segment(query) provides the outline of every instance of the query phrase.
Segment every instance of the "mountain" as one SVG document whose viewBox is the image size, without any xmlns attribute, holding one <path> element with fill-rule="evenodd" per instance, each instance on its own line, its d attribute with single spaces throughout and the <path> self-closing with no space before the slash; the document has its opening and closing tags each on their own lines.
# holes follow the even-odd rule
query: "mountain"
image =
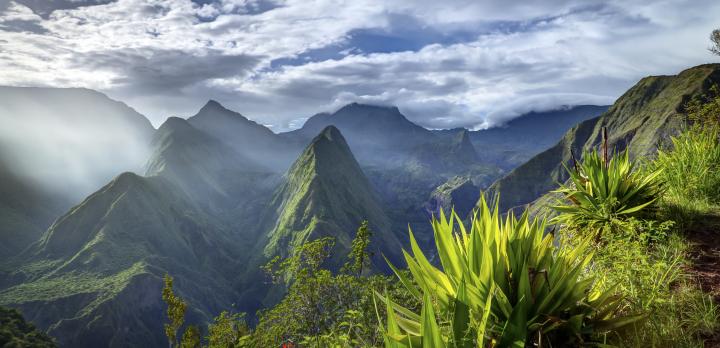
<svg viewBox="0 0 720 348">
<path fill-rule="evenodd" d="M 39 237 L 57 217 L 122 171 L 140 170 L 148 152 L 148 143 L 154 129 L 146 118 L 124 104 L 113 100 L 100 93 L 87 89 L 0 87 L 0 118 L 3 124 L 0 130 L 0 238 L 3 242 L 0 248 L 0 259 L 4 260 L 22 251 Z"/>
<path fill-rule="evenodd" d="M 240 296 L 235 285 L 238 268 L 246 262 L 257 237 L 254 227 L 274 188 L 272 174 L 244 158 L 223 142 L 193 127 L 185 119 L 169 118 L 157 131 L 152 140 L 153 154 L 148 161 L 146 178 L 130 173 L 123 173 L 62 216 L 29 248 L 3 267 L 0 303 L 20 309 L 26 317 L 58 339 L 62 346 L 159 346 L 167 344 L 162 331 L 163 305 L 159 296 L 164 273 L 176 276 L 177 291 L 189 302 L 189 322 L 207 322 L 230 303 L 235 303 Z"/>
<path fill-rule="evenodd" d="M 153 151 L 146 165 L 145 176 L 162 176 L 176 184 L 197 203 L 206 204 L 219 211 L 230 205 L 238 204 L 238 200 L 246 198 L 254 186 L 247 182 L 269 176 L 270 170 L 238 153 L 225 143 L 192 126 L 190 121 L 171 116 L 156 132 L 151 143 Z"/>
<path fill-rule="evenodd" d="M 268 257 L 276 255 L 288 256 L 295 247 L 307 241 L 331 235 L 336 239 L 337 255 L 344 257 L 347 253 L 357 228 L 363 220 L 368 220 L 371 228 L 374 232 L 372 245 L 379 251 L 373 261 L 376 267 L 384 269 L 385 265 L 380 255 L 383 253 L 391 258 L 399 252 L 401 246 L 390 228 L 390 221 L 383 211 L 379 198 L 358 164 L 340 131 L 335 126 L 328 126 L 309 144 L 287 173 L 285 181 L 276 192 L 272 205 L 276 211 L 277 222 L 268 235 L 263 253 Z"/>
<path fill-rule="evenodd" d="M 301 148 L 274 133 L 269 129 L 250 120 L 238 113 L 227 109 L 214 100 L 210 100 L 199 110 L 197 114 L 188 118 L 188 122 L 195 128 L 203 131 L 224 142 L 240 154 L 253 161 L 262 163 L 267 167 L 279 172 L 284 172 L 300 152 Z"/>
<path fill-rule="evenodd" d="M 49 192 L 66 196 L 76 203 L 123 171 L 139 171 L 147 157 L 148 143 L 155 129 L 145 117 L 123 103 L 110 99 L 105 95 L 89 89 L 63 88 L 0 87 L 0 118 L 4 122 L 0 132 L 0 155 L 15 174 L 27 182 L 36 185 Z"/>
<path fill-rule="evenodd" d="M 598 116 L 607 110 L 610 106 L 580 105 L 566 107 L 561 109 L 541 112 L 530 112 L 513 119 L 502 125 L 497 127 L 469 132 L 472 143 L 477 150 L 483 162 L 496 164 L 504 169 L 509 170 L 525 162 L 533 156 L 553 146 L 562 136 L 569 129 L 581 122 Z M 443 131 L 434 131 L 456 133 L 458 129 Z"/>
<path fill-rule="evenodd" d="M 403 154 L 407 150 L 434 139 L 434 134 L 430 131 L 413 123 L 400 113 L 398 107 L 390 107 L 353 103 L 345 106 L 333 113 L 322 113 L 310 117 L 301 128 L 280 135 L 297 142 L 306 143 L 326 127 L 332 125 L 339 129 L 346 138 L 350 147 L 360 163 L 364 165 L 379 164 L 386 166 L 396 163 L 395 159 Z"/>
<path fill-rule="evenodd" d="M 57 216 L 61 214 L 69 203 L 64 198 L 49 193 L 23 180 L 9 170 L 9 166 L 3 164 L 0 158 L 0 241 L 0 259 L 5 260 L 21 252 L 33 242 L 37 240 Z"/>
<path fill-rule="evenodd" d="M 242 248 L 233 237 L 230 229 L 214 216 L 204 213 L 180 190 L 162 177 L 144 178 L 131 173 L 124 173 L 57 220 L 38 242 L 20 256 L 15 266 L 7 266 L 3 279 L 9 279 L 15 284 L 0 291 L 0 303 L 17 308 L 30 320 L 56 338 L 62 346 L 161 346 L 167 344 L 162 334 L 163 306 L 159 295 L 162 285 L 161 277 L 168 272 L 179 279 L 178 290 L 191 306 L 190 321 L 207 321 L 235 297 L 229 278 L 237 261 L 236 250 Z"/>
<path fill-rule="evenodd" d="M 549 149 L 535 156 L 493 184 L 492 189 L 501 193 L 500 204 L 502 210 L 529 203 L 555 188 L 558 183 L 568 179 L 563 165 L 571 160 L 571 153 L 581 154 L 583 149 L 589 149 L 599 145 L 602 138 L 601 134 L 603 127 L 607 128 L 610 147 L 620 151 L 630 146 L 632 156 L 652 155 L 660 144 L 668 140 L 669 136 L 677 133 L 685 124 L 684 104 L 694 96 L 705 94 L 709 87 L 720 82 L 720 64 L 707 64 L 691 68 L 671 76 L 651 76 L 642 79 L 618 99 L 608 110 L 599 117 L 587 120 L 569 130 L 558 143 Z"/>
<path fill-rule="evenodd" d="M 425 206 L 429 214 L 437 216 L 443 211 L 448 214 L 453 210 L 461 217 L 467 217 L 474 207 L 480 194 L 480 190 L 469 178 L 457 176 L 449 180 L 445 183 L 439 186 L 432 192 L 429 200 Z"/>
</svg>

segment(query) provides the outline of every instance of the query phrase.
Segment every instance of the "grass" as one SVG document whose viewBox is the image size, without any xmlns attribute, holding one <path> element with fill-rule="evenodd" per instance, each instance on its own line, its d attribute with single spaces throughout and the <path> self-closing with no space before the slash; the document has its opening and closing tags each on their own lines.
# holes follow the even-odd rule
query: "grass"
<svg viewBox="0 0 720 348">
<path fill-rule="evenodd" d="M 657 168 L 662 170 L 660 177 L 667 191 L 663 197 L 663 212 L 668 219 L 674 220 L 682 224 L 684 228 L 692 226 L 703 215 L 712 214 L 717 208 L 720 203 L 720 144 L 719 140 L 720 134 L 719 127 L 710 125 L 705 127 L 695 126 L 672 139 L 672 148 L 659 151 L 657 158 L 653 164 Z"/>
</svg>

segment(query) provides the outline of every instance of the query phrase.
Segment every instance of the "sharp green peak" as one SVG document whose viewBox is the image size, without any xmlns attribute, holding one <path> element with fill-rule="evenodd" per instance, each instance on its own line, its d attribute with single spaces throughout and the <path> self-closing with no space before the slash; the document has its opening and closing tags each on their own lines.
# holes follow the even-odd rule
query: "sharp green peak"
<svg viewBox="0 0 720 348">
<path fill-rule="evenodd" d="M 292 166 L 285 177 L 285 181 L 275 194 L 272 206 L 277 217 L 277 223 L 271 231 L 264 247 L 266 256 L 286 255 L 307 241 L 324 236 L 334 236 L 340 249 L 336 256 L 342 258 L 349 247 L 354 232 L 362 221 L 368 219 L 379 241 L 376 245 L 390 258 L 400 245 L 397 239 L 390 231 L 390 221 L 383 211 L 376 193 L 352 153 L 340 131 L 335 126 L 326 126 L 311 142 Z M 381 266 L 381 260 L 374 260 Z M 338 260 L 332 264 L 340 264 Z"/>
<path fill-rule="evenodd" d="M 330 143 L 340 147 L 349 151 L 350 150 L 345 139 L 341 133 L 336 127 L 331 125 L 326 127 L 322 131 L 311 143 L 310 147 L 322 146 L 326 143 Z"/>
</svg>

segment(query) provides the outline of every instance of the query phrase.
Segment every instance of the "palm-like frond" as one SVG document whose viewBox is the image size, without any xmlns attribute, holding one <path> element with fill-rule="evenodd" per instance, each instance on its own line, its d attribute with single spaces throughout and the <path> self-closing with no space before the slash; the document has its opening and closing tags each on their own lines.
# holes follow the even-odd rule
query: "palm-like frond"
<svg viewBox="0 0 720 348">
<path fill-rule="evenodd" d="M 386 303 L 388 310 L 388 328 L 386 333 L 389 348 L 397 343 L 410 347 L 428 347 L 426 335 L 442 335 L 432 345 L 444 344 L 451 347 L 522 346 L 531 341 L 547 341 L 565 343 L 569 341 L 581 342 L 599 326 L 608 331 L 615 319 L 619 300 L 610 293 L 599 293 L 593 288 L 594 280 L 585 277 L 583 271 L 592 259 L 588 240 L 575 247 L 555 247 L 552 234 L 545 234 L 545 220 L 530 219 L 525 212 L 518 220 L 512 213 L 503 220 L 496 204 L 491 210 L 485 199 L 481 197 L 480 208 L 473 218 L 469 234 L 458 216 L 454 213 L 448 218 L 443 214 L 432 222 L 439 260 L 442 267 L 438 268 L 429 262 L 410 231 L 411 253 L 404 252 L 405 259 L 415 282 L 423 292 L 410 291 L 424 300 L 423 314 L 419 316 L 393 302 L 385 296 L 375 294 Z M 434 299 L 440 318 L 448 318 L 440 325 L 430 315 L 430 298 Z M 411 284 L 401 273 L 396 272 L 404 284 Z M 444 325 L 446 330 L 434 330 Z"/>
<path fill-rule="evenodd" d="M 661 189 L 658 178 L 661 172 L 657 171 L 646 174 L 635 169 L 627 150 L 609 160 L 604 159 L 597 151 L 584 152 L 582 163 L 575 165 L 573 169 L 566 168 L 570 176 L 569 181 L 554 192 L 561 193 L 566 200 L 553 207 L 561 214 L 552 221 L 567 223 L 581 227 L 597 228 L 619 219 L 635 216 L 656 201 L 660 194 Z"/>
</svg>

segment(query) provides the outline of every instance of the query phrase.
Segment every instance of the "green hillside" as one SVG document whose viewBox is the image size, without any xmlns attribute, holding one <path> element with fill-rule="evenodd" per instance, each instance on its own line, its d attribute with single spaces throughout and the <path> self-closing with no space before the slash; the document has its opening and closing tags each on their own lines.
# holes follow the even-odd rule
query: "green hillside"
<svg viewBox="0 0 720 348">
<path fill-rule="evenodd" d="M 276 255 L 288 256 L 298 245 L 310 240 L 326 236 L 333 236 L 340 251 L 336 254 L 344 256 L 347 252 L 355 230 L 364 219 L 369 221 L 377 239 L 375 245 L 382 246 L 382 251 L 390 256 L 397 251 L 400 244 L 391 231 L 389 218 L 384 214 L 377 196 L 353 155 L 344 138 L 336 127 L 329 126 L 316 136 L 288 171 L 284 184 L 278 189 L 272 204 L 278 214 L 277 223 L 267 237 L 267 243 L 264 248 L 264 254 L 269 257 Z M 378 256 L 376 265 L 383 268 L 383 262 Z"/>
<path fill-rule="evenodd" d="M 611 108 L 599 117 L 585 121 L 569 130 L 556 145 L 534 157 L 493 184 L 492 189 L 501 193 L 500 203 L 502 210 L 529 203 L 556 187 L 557 183 L 565 181 L 567 177 L 562 164 L 571 161 L 571 153 L 580 154 L 582 149 L 597 146 L 601 141 L 601 129 L 607 127 L 610 147 L 620 150 L 629 147 L 633 156 L 640 156 L 653 153 L 662 142 L 667 141 L 670 135 L 677 134 L 685 123 L 683 105 L 693 97 L 704 93 L 715 83 L 720 82 L 720 64 L 707 64 L 688 69 L 677 75 L 669 76 L 653 76 L 644 78 L 619 98 Z"/>
<path fill-rule="evenodd" d="M 159 322 L 162 311 L 160 299 L 155 295 L 161 286 L 161 276 L 166 272 L 179 275 L 185 280 L 179 287 L 192 304 L 195 320 L 209 319 L 216 308 L 232 301 L 232 292 L 228 278 L 237 259 L 233 254 L 241 247 L 232 236 L 231 231 L 215 217 L 203 213 L 179 190 L 163 178 L 143 178 L 131 173 L 124 173 L 59 219 L 45 234 L 41 240 L 18 258 L 19 267 L 7 276 L 18 284 L 0 291 L 0 303 L 19 308 L 28 319 L 45 329 L 64 346 L 92 346 L 103 342 L 112 346 L 143 346 L 149 340 L 155 345 L 164 345 Z M 120 326 L 133 330 L 118 330 Z"/>
</svg>

